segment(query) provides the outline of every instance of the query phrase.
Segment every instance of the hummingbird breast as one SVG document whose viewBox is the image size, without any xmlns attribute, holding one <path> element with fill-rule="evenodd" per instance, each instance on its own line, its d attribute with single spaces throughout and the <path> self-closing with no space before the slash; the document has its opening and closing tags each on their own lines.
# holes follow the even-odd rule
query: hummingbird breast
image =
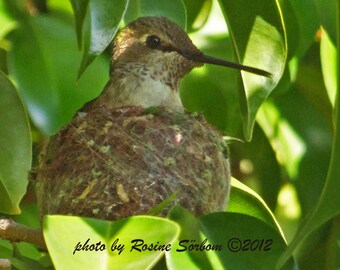
<svg viewBox="0 0 340 270">
<path fill-rule="evenodd" d="M 151 79 L 139 80 L 138 81 L 132 76 L 126 76 L 118 81 L 120 82 L 110 80 L 107 84 L 104 91 L 107 92 L 100 98 L 110 107 L 137 106 L 141 106 L 145 108 L 157 106 L 163 106 L 173 111 L 183 112 L 183 109 L 180 98 L 177 92 L 173 90 L 170 86 L 158 80 Z"/>
<path fill-rule="evenodd" d="M 182 112 L 183 108 L 178 92 L 180 76 L 178 74 L 178 66 L 174 66 L 174 62 L 162 61 L 157 62 L 157 57 L 147 63 L 140 62 L 119 63 L 119 65 L 113 66 L 110 80 L 107 84 L 102 95 L 100 97 L 100 101 L 111 107 L 134 106 L 141 106 L 147 108 L 157 106 L 163 106 L 172 111 Z M 175 58 L 172 54 L 171 59 Z"/>
</svg>

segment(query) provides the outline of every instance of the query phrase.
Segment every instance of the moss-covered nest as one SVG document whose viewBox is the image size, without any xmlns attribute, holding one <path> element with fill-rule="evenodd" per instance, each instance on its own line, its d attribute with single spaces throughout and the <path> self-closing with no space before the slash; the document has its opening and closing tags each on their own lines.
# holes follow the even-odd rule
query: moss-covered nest
<svg viewBox="0 0 340 270">
<path fill-rule="evenodd" d="M 68 214 L 114 220 L 137 214 L 145 214 L 176 191 L 177 195 L 172 203 L 179 203 L 197 215 L 224 210 L 226 206 L 230 185 L 229 165 L 227 157 L 227 149 L 220 134 L 201 117 L 189 113 L 179 114 L 160 109 L 152 112 L 138 107 L 125 107 L 118 109 L 109 109 L 104 106 L 99 106 L 87 113 L 78 113 L 71 123 L 50 139 L 41 160 L 37 177 L 37 194 L 40 214 Z"/>
</svg>

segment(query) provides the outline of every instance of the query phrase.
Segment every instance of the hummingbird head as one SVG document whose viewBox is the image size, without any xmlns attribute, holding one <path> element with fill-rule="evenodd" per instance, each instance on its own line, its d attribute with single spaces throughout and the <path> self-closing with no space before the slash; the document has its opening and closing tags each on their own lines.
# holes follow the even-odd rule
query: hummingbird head
<svg viewBox="0 0 340 270">
<path fill-rule="evenodd" d="M 173 22 L 164 17 L 141 17 L 129 24 L 118 33 L 113 42 L 113 51 L 110 72 L 110 80 L 106 87 L 102 96 L 99 102 L 104 102 L 116 107 L 126 105 L 139 105 L 144 107 L 161 105 L 176 110 L 183 110 L 178 93 L 179 83 L 182 78 L 195 67 L 199 67 L 205 64 L 211 64 L 229 67 L 243 70 L 263 76 L 271 76 L 268 72 L 255 68 L 242 65 L 211 57 L 206 55 L 197 48 L 183 29 Z"/>
<path fill-rule="evenodd" d="M 186 75 L 191 69 L 207 64 L 211 64 L 229 67 L 246 71 L 263 76 L 270 77 L 271 74 L 263 70 L 219 59 L 206 55 L 195 46 L 185 31 L 176 24 L 165 17 L 141 17 L 128 25 L 118 34 L 114 41 L 114 45 L 112 61 L 114 67 L 118 63 L 128 64 L 129 62 L 138 63 L 162 65 L 165 69 L 170 70 L 180 78 Z"/>
<path fill-rule="evenodd" d="M 201 57 L 203 54 L 192 42 L 188 35 L 178 25 L 163 17 L 141 17 L 124 28 L 120 32 L 116 37 L 114 41 L 112 61 L 111 72 L 115 72 L 117 68 L 123 67 L 138 70 L 146 74 L 150 72 L 150 76 L 162 80 L 172 88 L 177 88 L 178 81 L 188 73 L 192 69 L 203 65 L 203 63 L 195 60 Z"/>
</svg>

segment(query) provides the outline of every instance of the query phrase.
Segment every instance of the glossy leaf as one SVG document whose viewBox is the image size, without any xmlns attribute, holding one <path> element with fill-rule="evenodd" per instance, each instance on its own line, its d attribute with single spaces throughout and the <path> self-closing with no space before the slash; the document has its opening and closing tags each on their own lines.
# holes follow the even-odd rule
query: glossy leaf
<svg viewBox="0 0 340 270">
<path fill-rule="evenodd" d="M 298 260 L 298 264 L 304 269 L 323 269 L 328 270 L 339 269 L 340 263 L 338 259 L 340 255 L 340 250 L 338 244 L 340 240 L 340 237 L 338 233 L 340 229 L 339 217 L 335 217 L 316 229 L 304 240 L 296 253 L 294 253 L 299 255 L 294 257 Z"/>
<path fill-rule="evenodd" d="M 168 269 L 271 269 L 275 269 L 276 262 L 280 255 L 285 250 L 286 246 L 285 242 L 279 232 L 269 225 L 256 218 L 238 213 L 227 213 L 223 212 L 206 215 L 201 217 L 197 220 L 183 208 L 176 206 L 169 212 L 169 217 L 180 225 L 181 229 L 181 235 L 170 252 L 166 254 Z M 285 269 L 292 269 L 293 263 L 291 260 L 287 265 Z M 206 250 L 210 247 L 209 251 Z"/>
<path fill-rule="evenodd" d="M 275 269 L 277 260 L 286 248 L 286 243 L 279 232 L 269 225 L 253 217 L 237 213 L 214 213 L 202 217 L 198 220 L 202 231 L 212 245 L 223 244 L 223 250 L 215 253 L 225 269 Z M 294 261 L 290 260 L 285 265 L 283 269 L 293 269 Z"/>
<path fill-rule="evenodd" d="M 295 10 L 297 3 L 301 0 L 278 0 L 281 9 L 284 22 L 286 38 L 287 38 L 287 63 L 281 78 L 279 82 L 275 88 L 275 94 L 285 93 L 292 85 L 295 81 L 298 70 L 297 65 L 299 58 L 311 44 L 313 40 L 313 31 L 319 26 L 314 22 L 318 20 L 313 18 L 313 22 L 313 23 L 304 24 L 303 25 L 304 21 L 301 22 L 301 17 L 304 18 L 305 16 L 299 13 L 299 10 Z M 306 7 L 307 13 L 312 11 Z M 308 4 L 312 1 L 303 1 Z M 312 20 L 312 17 L 306 17 L 310 20 Z"/>
<path fill-rule="evenodd" d="M 297 84 L 289 91 L 284 94 L 267 101 L 260 109 L 257 119 L 267 136 L 286 175 L 294 185 L 298 193 L 300 206 L 303 216 L 315 207 L 316 199 L 320 196 L 327 174 L 332 144 L 332 137 L 330 127 L 331 112 L 332 108 L 328 99 L 326 91 L 324 88 L 320 68 L 314 70 L 300 66 L 301 72 L 297 79 Z M 308 87 L 298 87 L 298 85 L 303 85 Z M 312 103 L 307 101 L 314 99 Z M 315 59 L 316 62 L 320 60 Z"/>
<path fill-rule="evenodd" d="M 297 30 L 299 27 L 299 17 L 298 19 L 299 13 L 294 10 L 293 5 L 290 0 L 280 0 L 279 2 L 284 22 L 285 29 L 287 40 L 287 44 L 289 44 L 288 48 L 288 59 L 292 58 L 296 52 L 299 46 L 300 38 L 301 34 Z"/>
<path fill-rule="evenodd" d="M 320 54 L 321 58 L 322 70 L 324 81 L 330 101 L 334 107 L 337 83 L 337 72 L 339 72 L 339 69 L 337 69 L 337 51 L 335 46 L 332 42 L 327 32 L 323 30 L 321 40 Z"/>
<path fill-rule="evenodd" d="M 233 177 L 231 182 L 232 186 L 230 199 L 228 207 L 228 212 L 232 212 L 239 213 L 251 216 L 256 218 L 267 224 L 272 227 L 279 232 L 284 239 L 284 236 L 279 225 L 270 209 L 259 195 L 251 189 L 234 178 Z"/>
<path fill-rule="evenodd" d="M 273 78 L 268 78 L 244 72 L 242 72 L 243 83 L 240 94 L 241 98 L 240 102 L 244 124 L 244 133 L 247 140 L 251 139 L 256 114 L 263 101 L 266 99 L 280 79 L 283 73 L 287 54 L 287 49 L 285 33 L 280 10 L 276 1 L 272 0 L 257 0 L 253 1 L 239 0 L 221 0 L 220 3 L 228 23 L 228 27 L 233 44 L 237 62 L 263 69 L 271 73 Z"/>
<path fill-rule="evenodd" d="M 188 74 L 182 81 L 180 91 L 182 102 L 187 110 L 202 113 L 208 121 L 220 130 L 225 134 L 236 137 L 242 136 L 239 131 L 242 126 L 242 122 L 237 92 L 234 90 L 238 87 L 234 76 L 238 71 L 218 66 L 210 65 L 204 65 L 203 67 L 195 69 Z M 192 35 L 192 39 L 198 48 L 206 54 L 225 59 L 232 59 L 230 40 L 224 36 L 216 38 L 214 38 L 198 32 Z M 199 42 L 206 39 L 209 42 Z"/>
<path fill-rule="evenodd" d="M 211 11 L 212 5 L 213 0 L 183 0 L 184 3 L 186 7 L 187 19 L 187 31 L 190 32 L 195 31 L 201 28 L 206 22 L 208 18 Z"/>
<path fill-rule="evenodd" d="M 198 251 L 190 252 L 186 252 L 178 251 L 178 249 L 183 249 L 180 242 L 184 240 L 182 243 L 191 244 L 190 240 L 196 240 L 199 244 L 201 237 L 201 233 L 198 221 L 189 211 L 185 209 L 178 205 L 175 205 L 170 211 L 168 215 L 169 218 L 179 224 L 181 229 L 181 232 L 178 238 L 175 242 L 173 247 L 170 252 L 166 252 L 166 258 L 168 269 L 207 269 L 205 270 L 213 269 L 217 269 L 217 262 L 215 262 L 214 267 L 208 257 L 206 252 Z"/>
<path fill-rule="evenodd" d="M 282 177 L 280 169 L 281 169 L 272 146 L 269 142 L 265 134 L 258 124 L 255 124 L 252 141 L 247 143 L 237 141 L 229 144 L 230 153 L 232 154 L 233 171 L 233 176 L 238 179 L 242 179 L 242 183 L 249 185 L 261 196 L 271 210 L 274 211 L 277 206 L 278 195 L 282 185 L 281 180 Z M 255 179 L 256 184 L 253 183 Z"/>
<path fill-rule="evenodd" d="M 298 173 L 301 160 L 306 151 L 306 147 L 305 143 L 302 139 L 290 125 L 286 119 L 282 118 L 281 114 L 277 107 L 273 105 L 270 101 L 269 101 L 264 104 L 260 110 L 257 118 L 260 125 L 266 134 L 273 147 L 276 151 L 277 156 L 279 156 L 282 164 L 286 169 L 287 173 L 291 179 L 295 179 Z"/>
<path fill-rule="evenodd" d="M 76 111 L 87 101 L 93 98 L 99 94 L 103 88 L 108 78 L 108 63 L 102 59 L 98 59 L 86 72 L 77 83 L 77 72 L 82 54 L 77 49 L 73 26 L 51 15 L 47 17 L 43 16 L 37 16 L 25 20 L 21 26 L 10 37 L 13 45 L 8 58 L 9 66 L 9 70 L 17 82 L 19 91 L 27 107 L 29 113 L 35 125 L 46 134 L 53 134 L 62 126 L 66 124 L 73 116 Z"/>
<path fill-rule="evenodd" d="M 142 16 L 164 16 L 175 22 L 181 26 L 182 28 L 186 29 L 186 12 L 185 7 L 182 0 L 163 1 L 155 0 L 129 0 L 129 6 L 125 16 L 125 23 L 128 23 Z"/>
<path fill-rule="evenodd" d="M 285 15 L 285 24 L 289 24 L 288 25 L 287 31 L 291 31 L 287 35 L 291 37 L 289 45 L 294 37 L 294 44 L 297 42 L 297 47 L 295 51 L 295 55 L 299 57 L 303 56 L 303 55 L 312 44 L 314 42 L 315 34 L 320 25 L 319 17 L 315 5 L 315 1 L 295 0 L 285 0 L 290 2 L 290 6 L 292 11 L 295 15 L 297 22 L 297 27 L 295 23 L 293 25 L 289 15 Z"/>
<path fill-rule="evenodd" d="M 0 102 L 0 172 L 0 195 L 1 201 L 0 208 L 0 212 L 10 214 L 19 214 L 20 212 L 19 204 L 26 191 L 28 175 L 31 164 L 31 140 L 28 119 L 21 100 L 18 95 L 15 88 L 6 76 L 0 71 L 0 93 L 1 97 Z"/>
<path fill-rule="evenodd" d="M 120 23 L 123 17 L 128 4 L 128 0 L 90 0 L 88 8 L 88 15 L 85 19 L 85 22 L 83 27 L 84 31 L 84 52 L 81 64 L 78 75 L 79 78 L 88 66 L 98 55 L 102 53 L 112 40 L 119 28 Z"/>
<path fill-rule="evenodd" d="M 78 1 L 76 0 L 49 0 L 47 3 L 48 11 L 56 12 L 60 12 L 60 14 L 65 15 L 65 14 L 69 15 L 73 15 L 76 16 L 75 13 L 75 11 L 73 7 L 73 3 L 70 1 Z M 74 20 L 76 25 L 77 22 Z M 39 0 L 42 1 L 46 1 L 44 0 Z M 79 5 L 78 8 L 80 8 Z M 83 0 L 79 0 L 81 1 Z"/>
<path fill-rule="evenodd" d="M 339 28 L 339 21 L 337 26 L 337 17 L 336 19 L 337 14 L 336 9 L 337 11 L 337 6 L 336 1 L 330 0 L 314 0 L 321 24 L 328 34 L 328 35 L 334 45 L 337 41 L 337 35 L 339 34 L 339 30 L 337 31 L 337 27 Z"/>
<path fill-rule="evenodd" d="M 74 13 L 76 30 L 77 36 L 77 40 L 79 48 L 83 47 L 82 46 L 82 35 L 83 25 L 84 21 L 88 6 L 89 0 L 70 0 L 72 7 Z"/>
<path fill-rule="evenodd" d="M 339 129 L 340 123 L 337 116 L 335 122 L 336 127 L 334 140 L 333 142 L 332 155 L 329 169 L 327 179 L 320 197 L 316 206 L 308 217 L 300 227 L 298 231 L 293 240 L 279 262 L 279 266 L 283 263 L 291 256 L 293 251 L 298 247 L 300 243 L 305 240 L 308 235 L 320 226 L 331 218 L 339 214 L 340 214 L 340 200 L 338 195 L 340 191 L 339 183 L 338 183 L 340 172 L 340 168 L 338 164 L 340 164 L 340 157 L 338 154 L 340 150 L 340 135 Z M 334 110 L 339 111 L 339 107 Z"/>
<path fill-rule="evenodd" d="M 337 72 L 337 88 L 336 99 L 334 109 L 334 117 L 333 121 L 334 125 L 334 133 L 331 158 L 327 178 L 321 195 L 316 206 L 299 228 L 294 238 L 280 260 L 278 266 L 280 266 L 291 256 L 293 252 L 299 245 L 303 241 L 316 229 L 330 219 L 340 214 L 340 198 L 338 195 L 340 192 L 339 178 L 340 172 L 340 130 L 340 77 L 339 72 Z M 337 54 L 337 65 L 340 66 L 340 58 Z M 337 3 L 337 10 L 340 11 L 340 3 Z M 340 13 L 337 11 L 338 21 L 340 20 Z M 340 48 L 340 42 L 338 38 L 338 41 L 337 47 Z M 337 33 L 339 36 L 340 30 L 337 27 Z"/>
<path fill-rule="evenodd" d="M 0 4 L 0 26 L 1 24 L 0 31 L 0 39 L 1 39 L 8 33 L 16 27 L 17 25 L 16 21 L 8 15 L 5 9 L 5 2 L 1 1 Z"/>
<path fill-rule="evenodd" d="M 140 246 L 132 247 L 141 242 L 131 242 L 134 240 L 139 239 L 143 240 L 145 244 L 172 244 L 180 232 L 177 224 L 171 221 L 155 217 L 141 216 L 137 216 L 113 222 L 88 218 L 65 216 L 46 216 L 44 222 L 44 236 L 53 262 L 56 269 L 148 269 L 157 262 L 164 253 L 161 251 L 139 251 L 142 247 Z M 119 245 L 125 245 L 123 250 L 118 249 Z M 97 244 L 97 251 L 93 250 Z M 86 250 L 87 247 L 92 250 Z"/>
</svg>

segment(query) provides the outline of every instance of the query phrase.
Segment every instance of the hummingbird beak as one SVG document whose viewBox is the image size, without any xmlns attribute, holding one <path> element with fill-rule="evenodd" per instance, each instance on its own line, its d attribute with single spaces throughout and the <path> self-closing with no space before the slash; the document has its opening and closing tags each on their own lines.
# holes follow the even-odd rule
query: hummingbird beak
<svg viewBox="0 0 340 270">
<path fill-rule="evenodd" d="M 236 63 L 209 56 L 206 55 L 202 53 L 203 54 L 196 55 L 192 57 L 191 56 L 191 60 L 206 64 L 210 64 L 222 66 L 245 71 L 248 72 L 262 76 L 268 77 L 272 77 L 272 74 L 268 72 L 261 69 L 256 68 Z"/>
</svg>

